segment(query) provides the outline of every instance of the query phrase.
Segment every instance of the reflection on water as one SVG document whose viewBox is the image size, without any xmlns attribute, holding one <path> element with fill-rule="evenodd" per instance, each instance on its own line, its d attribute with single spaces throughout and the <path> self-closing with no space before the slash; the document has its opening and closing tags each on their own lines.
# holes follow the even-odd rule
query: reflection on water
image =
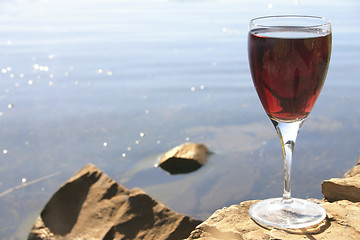
<svg viewBox="0 0 360 240">
<path fill-rule="evenodd" d="M 326 83 L 309 119 L 305 122 L 297 141 L 294 159 L 293 194 L 297 197 L 321 197 L 320 183 L 324 179 L 340 176 L 355 163 L 358 155 L 360 110 L 358 54 L 360 50 L 359 1 L 241 1 L 94 1 L 75 1 L 10 0 L 1 2 L 0 13 L 1 26 L 0 49 L 0 194 L 29 182 L 37 182 L 0 196 L 0 239 L 23 239 L 45 203 L 61 184 L 87 163 L 93 163 L 125 187 L 141 187 L 151 195 L 175 210 L 199 218 L 205 218 L 216 209 L 245 200 L 282 195 L 282 165 L 280 144 L 275 132 L 262 107 L 253 88 L 248 68 L 246 40 L 248 19 L 256 16 L 283 13 L 294 13 L 326 16 L 333 21 L 333 49 L 331 63 Z M 190 174 L 172 176 L 153 166 L 159 155 L 180 144 L 191 141 L 205 143 L 213 153 L 205 166 Z"/>
</svg>

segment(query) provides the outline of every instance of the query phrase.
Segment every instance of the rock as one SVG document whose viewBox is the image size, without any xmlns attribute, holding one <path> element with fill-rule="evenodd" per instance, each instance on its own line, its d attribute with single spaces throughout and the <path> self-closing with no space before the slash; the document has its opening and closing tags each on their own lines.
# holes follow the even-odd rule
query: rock
<svg viewBox="0 0 360 240">
<path fill-rule="evenodd" d="M 322 192 L 326 200 L 330 202 L 341 200 L 348 200 L 354 202 L 360 202 L 360 155 L 358 159 L 356 165 L 346 173 L 345 172 L 344 178 L 333 178 L 322 182 Z"/>
<path fill-rule="evenodd" d="M 208 159 L 210 153 L 208 149 L 204 144 L 190 143 L 185 143 L 170 150 L 162 155 L 157 165 L 171 174 L 176 174 L 187 173 L 192 172 L 198 169 L 206 163 Z"/>
<path fill-rule="evenodd" d="M 345 178 L 348 177 L 352 177 L 356 175 L 360 174 L 360 156 L 359 156 L 356 164 L 353 168 L 346 172 L 344 176 Z"/>
<path fill-rule="evenodd" d="M 354 177 L 342 178 L 333 178 L 322 182 L 322 192 L 324 196 L 325 199 L 331 202 L 333 201 L 344 200 L 348 200 L 354 202 L 360 202 L 360 175 L 355 175 Z"/>
<path fill-rule="evenodd" d="M 258 240 L 262 239 L 267 240 L 307 240 L 305 239 L 328 240 L 338 239 L 347 240 L 353 240 L 360 239 L 360 203 L 353 203 L 345 200 L 333 203 L 321 202 L 327 212 L 327 218 L 322 222 L 316 226 L 310 228 L 295 230 L 266 229 L 256 224 L 250 217 L 248 213 L 249 207 L 257 201 L 248 201 L 218 210 L 204 222 L 197 226 L 195 230 L 192 232 L 187 240 L 215 240 L 219 239 L 234 240 Z"/>
<path fill-rule="evenodd" d="M 179 239 L 186 238 L 189 234 L 201 221 L 189 217 L 175 212 L 153 199 L 140 189 L 128 190 L 117 183 L 93 165 L 87 165 L 66 182 L 51 198 L 42 211 L 32 228 L 27 239 L 32 240 L 50 240 L 54 239 L 58 240 L 67 239 L 102 239 L 106 240 L 117 239 Z"/>
</svg>

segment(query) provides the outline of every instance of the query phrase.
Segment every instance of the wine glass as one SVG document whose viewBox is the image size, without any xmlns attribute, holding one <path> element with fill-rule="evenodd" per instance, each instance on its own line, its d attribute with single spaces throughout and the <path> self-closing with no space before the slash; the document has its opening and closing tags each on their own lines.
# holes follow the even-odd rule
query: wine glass
<svg viewBox="0 0 360 240">
<path fill-rule="evenodd" d="M 261 102 L 276 130 L 281 142 L 284 161 L 284 192 L 282 197 L 269 199 L 257 202 L 250 207 L 249 212 L 252 219 L 260 225 L 286 229 L 294 229 L 305 228 L 320 223 L 326 216 L 325 210 L 318 204 L 305 200 L 291 197 L 291 191 L 290 184 L 292 159 L 293 151 L 298 132 L 304 121 L 310 113 L 324 83 L 330 61 L 332 38 L 330 21 L 321 17 L 289 15 L 282 16 L 268 16 L 252 19 L 249 24 L 248 45 L 249 64 L 254 85 Z"/>
</svg>

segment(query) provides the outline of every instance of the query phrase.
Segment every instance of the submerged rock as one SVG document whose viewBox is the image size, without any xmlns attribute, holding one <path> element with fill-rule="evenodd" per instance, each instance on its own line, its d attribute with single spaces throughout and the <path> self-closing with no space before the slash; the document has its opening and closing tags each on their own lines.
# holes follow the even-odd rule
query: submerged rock
<svg viewBox="0 0 360 240">
<path fill-rule="evenodd" d="M 42 239 L 50 240 L 54 239 L 58 240 L 65 239 L 104 239 L 108 240 L 117 239 L 154 239 L 158 240 L 165 239 L 181 239 L 186 238 L 189 234 L 201 221 L 194 219 L 182 214 L 178 214 L 159 202 L 153 199 L 140 189 L 129 190 L 118 184 L 113 180 L 93 165 L 87 165 L 66 182 L 51 198 L 42 211 L 32 228 L 28 238 L 29 240 Z"/>
<path fill-rule="evenodd" d="M 207 161 L 210 154 L 209 150 L 204 144 L 192 143 L 185 143 L 174 148 L 162 155 L 157 165 L 163 169 L 171 174 L 180 174 L 187 173 L 195 171 L 201 167 L 201 166 L 205 165 Z"/>
</svg>

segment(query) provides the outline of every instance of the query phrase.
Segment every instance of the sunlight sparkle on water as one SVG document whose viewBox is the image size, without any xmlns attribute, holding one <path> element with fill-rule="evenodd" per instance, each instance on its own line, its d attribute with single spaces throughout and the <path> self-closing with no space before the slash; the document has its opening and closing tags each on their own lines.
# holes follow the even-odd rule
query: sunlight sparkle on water
<svg viewBox="0 0 360 240">
<path fill-rule="evenodd" d="M 33 67 L 35 71 L 45 71 L 45 72 L 49 71 L 49 67 L 47 66 L 40 65 L 38 64 L 34 64 Z"/>
<path fill-rule="evenodd" d="M 22 183 L 26 183 L 27 181 L 27 179 L 25 178 L 23 178 L 21 179 Z"/>
<path fill-rule="evenodd" d="M 6 150 L 5 148 L 3 151 L 3 154 L 7 154 L 8 152 L 7 148 Z"/>
</svg>

